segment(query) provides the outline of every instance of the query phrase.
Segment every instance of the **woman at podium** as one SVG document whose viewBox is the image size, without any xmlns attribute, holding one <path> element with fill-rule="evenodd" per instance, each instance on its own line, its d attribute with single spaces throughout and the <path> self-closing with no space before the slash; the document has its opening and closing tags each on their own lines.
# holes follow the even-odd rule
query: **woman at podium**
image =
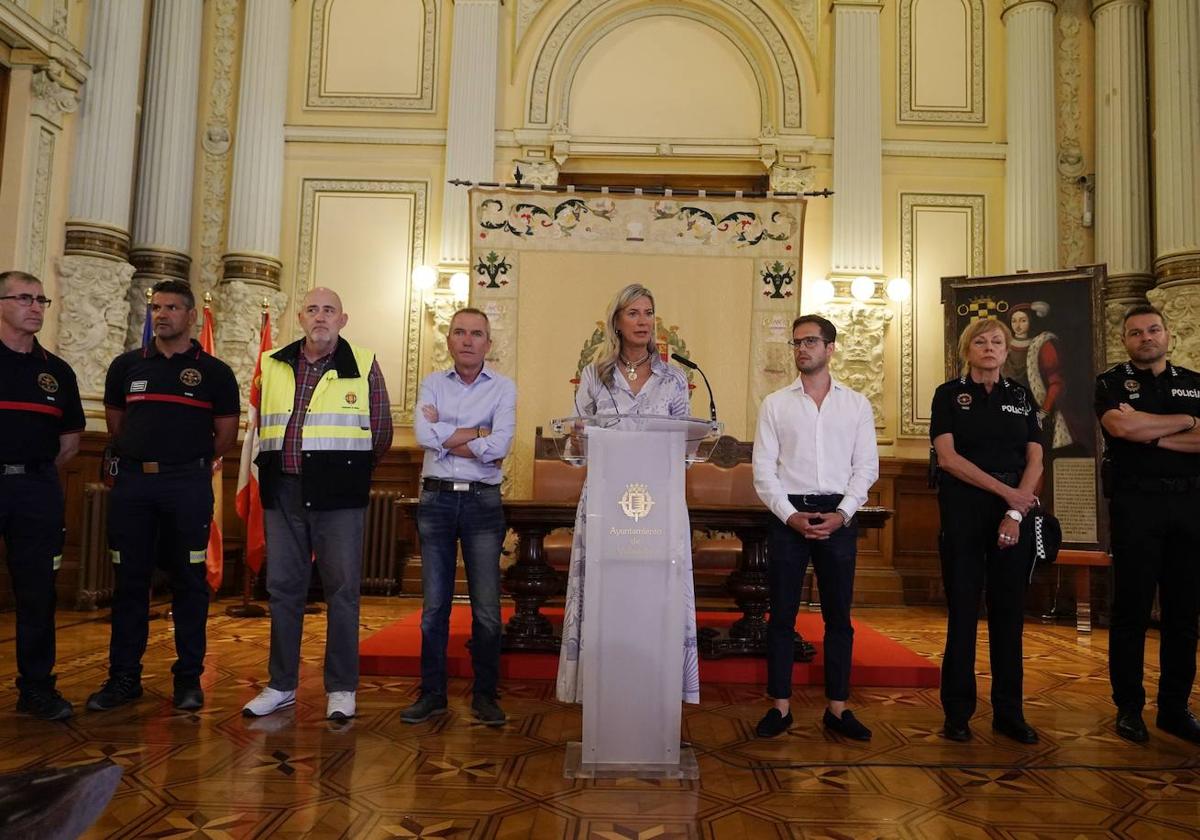
<svg viewBox="0 0 1200 840">
<path fill-rule="evenodd" d="M 663 360 L 657 349 L 654 297 L 648 288 L 636 283 L 624 287 L 609 304 L 604 322 L 606 342 L 594 362 L 583 369 L 576 396 L 576 408 L 580 415 L 667 415 L 686 418 L 690 413 L 688 382 L 683 372 Z M 563 702 L 579 702 L 583 695 L 579 665 L 584 596 L 583 590 L 586 559 L 585 533 L 586 487 L 578 503 L 567 585 L 556 695 Z M 689 566 L 684 577 L 684 602 L 683 701 L 699 703 L 699 678 L 693 578 Z"/>
</svg>

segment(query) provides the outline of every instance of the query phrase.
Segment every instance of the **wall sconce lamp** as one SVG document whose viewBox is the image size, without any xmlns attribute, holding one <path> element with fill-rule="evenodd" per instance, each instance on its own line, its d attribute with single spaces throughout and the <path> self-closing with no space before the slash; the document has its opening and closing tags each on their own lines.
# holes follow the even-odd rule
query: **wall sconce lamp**
<svg viewBox="0 0 1200 840">
<path fill-rule="evenodd" d="M 421 265 L 414 268 L 412 272 L 412 281 L 415 288 L 424 293 L 435 286 L 437 279 L 437 270 L 431 266 L 425 265 Z"/>
<path fill-rule="evenodd" d="M 466 301 L 469 295 L 470 281 L 469 275 L 463 272 L 456 272 L 450 278 L 449 284 L 451 292 L 458 301 Z"/>
</svg>

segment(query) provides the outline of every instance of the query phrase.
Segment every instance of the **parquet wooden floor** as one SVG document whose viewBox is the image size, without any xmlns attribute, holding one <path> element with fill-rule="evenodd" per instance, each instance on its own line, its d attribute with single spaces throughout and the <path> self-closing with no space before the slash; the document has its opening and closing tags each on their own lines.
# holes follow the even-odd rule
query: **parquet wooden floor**
<svg viewBox="0 0 1200 840">
<path fill-rule="evenodd" d="M 248 722 L 239 711 L 266 678 L 267 621 L 229 619 L 213 608 L 204 709 L 193 714 L 170 708 L 172 645 L 170 621 L 154 621 L 145 673 L 146 697 L 131 707 L 106 713 L 85 713 L 81 702 L 104 678 L 109 626 L 79 614 L 61 613 L 59 688 L 77 705 L 77 716 L 66 724 L 41 723 L 14 713 L 12 615 L 0 616 L 0 771 L 110 759 L 126 769 L 118 793 L 88 838 L 505 838 L 596 838 L 600 840 L 810 838 L 1011 838 L 1015 840 L 1084 840 L 1092 838 L 1195 838 L 1200 836 L 1200 757 L 1197 748 L 1153 730 L 1149 746 L 1130 745 L 1115 736 L 1106 673 L 1106 633 L 1079 638 L 1072 627 L 1028 624 L 1026 634 L 1026 715 L 1043 737 L 1039 746 L 1023 747 L 992 734 L 986 702 L 974 722 L 975 742 L 955 745 L 937 737 L 941 719 L 936 690 L 855 689 L 851 703 L 876 734 L 867 746 L 838 740 L 820 730 L 821 691 L 810 688 L 797 696 L 795 729 L 774 741 L 755 739 L 752 727 L 766 706 L 759 689 L 704 685 L 700 706 L 685 708 L 684 736 L 698 751 L 702 778 L 694 782 L 563 780 L 564 744 L 581 736 L 579 708 L 556 703 L 550 682 L 505 682 L 501 701 L 511 721 L 497 731 L 469 719 L 470 683 L 452 681 L 451 715 L 410 727 L 397 718 L 416 690 L 416 679 L 364 679 L 358 696 L 359 718 L 342 725 L 325 722 L 320 672 L 324 619 L 311 615 L 306 625 L 301 692 L 295 710 Z M 944 618 L 937 609 L 858 610 L 860 618 L 935 661 L 943 644 Z M 364 635 L 420 605 L 415 602 L 368 598 L 362 613 Z M 985 652 L 979 662 L 981 697 L 988 694 Z M 1146 660 L 1156 662 L 1157 640 L 1153 640 Z"/>
</svg>

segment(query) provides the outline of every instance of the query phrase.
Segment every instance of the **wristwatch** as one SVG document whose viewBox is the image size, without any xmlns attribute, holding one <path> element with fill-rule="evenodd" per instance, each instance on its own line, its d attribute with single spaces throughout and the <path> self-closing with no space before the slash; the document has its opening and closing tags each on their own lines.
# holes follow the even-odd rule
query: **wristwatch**
<svg viewBox="0 0 1200 840">
<path fill-rule="evenodd" d="M 486 437 L 490 435 L 490 430 L 484 427 L 478 426 L 476 428 L 477 438 L 481 438 Z"/>
<path fill-rule="evenodd" d="M 1005 516 L 1013 520 L 1018 523 L 1022 522 L 1024 516 L 1016 510 L 1012 509 L 1007 510 Z"/>
</svg>

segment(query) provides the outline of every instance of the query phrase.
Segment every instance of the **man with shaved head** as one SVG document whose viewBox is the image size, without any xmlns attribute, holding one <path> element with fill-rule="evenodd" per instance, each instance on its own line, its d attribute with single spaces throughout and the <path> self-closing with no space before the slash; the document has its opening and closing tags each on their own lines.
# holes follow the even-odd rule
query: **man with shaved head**
<svg viewBox="0 0 1200 840">
<path fill-rule="evenodd" d="M 374 353 L 339 337 L 349 318 L 337 293 L 320 286 L 309 291 L 300 304 L 297 316 L 305 337 L 276 351 L 266 351 L 261 359 L 260 488 L 266 528 L 267 580 L 271 611 L 271 635 L 268 686 L 242 709 L 246 717 L 262 716 L 295 704 L 303 618 L 313 559 L 319 568 L 328 611 L 324 679 L 329 720 L 354 718 L 359 668 L 358 646 L 359 600 L 363 531 L 372 470 L 391 445 L 393 432 L 386 386 Z"/>
</svg>

